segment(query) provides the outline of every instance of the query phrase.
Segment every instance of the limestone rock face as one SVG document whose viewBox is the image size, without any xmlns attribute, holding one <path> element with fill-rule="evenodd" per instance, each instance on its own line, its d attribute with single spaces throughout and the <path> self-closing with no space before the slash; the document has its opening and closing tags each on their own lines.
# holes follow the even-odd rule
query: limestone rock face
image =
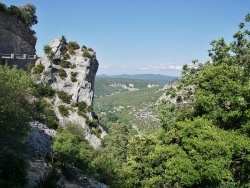
<svg viewBox="0 0 250 188">
<path fill-rule="evenodd" d="M 50 84 L 52 88 L 56 91 L 63 91 L 68 94 L 72 96 L 69 104 L 64 103 L 57 95 L 53 102 L 55 112 L 59 120 L 62 125 L 69 121 L 79 124 L 86 129 L 86 133 L 85 138 L 90 142 L 93 147 L 97 147 L 100 143 L 100 139 L 94 135 L 90 133 L 90 128 L 86 122 L 86 117 L 80 116 L 77 112 L 77 108 L 72 108 L 71 105 L 78 102 L 84 102 L 87 107 L 91 109 L 93 102 L 94 94 L 94 86 L 95 78 L 98 68 L 99 64 L 97 60 L 94 52 L 88 52 L 91 54 L 91 58 L 83 57 L 81 49 L 75 50 L 73 55 L 69 55 L 69 59 L 64 59 L 63 57 L 65 54 L 66 46 L 58 39 L 54 39 L 49 45 L 54 55 L 50 58 L 46 55 L 36 61 L 36 66 L 42 64 L 44 67 L 43 73 L 41 75 L 38 83 L 43 85 Z M 71 109 L 68 116 L 63 116 L 59 113 L 58 108 L 61 104 Z M 93 114 L 92 109 L 86 113 L 88 121 L 93 121 Z M 65 62 L 69 65 L 67 68 L 60 63 Z M 64 72 L 64 76 L 60 76 L 60 72 Z"/>
<path fill-rule="evenodd" d="M 13 53 L 18 54 L 26 54 L 35 55 L 36 53 L 35 47 L 36 43 L 36 40 L 34 36 L 34 32 L 32 30 L 19 20 L 13 16 L 7 14 L 3 12 L 0 12 L 0 53 L 5 54 L 9 54 Z"/>
</svg>

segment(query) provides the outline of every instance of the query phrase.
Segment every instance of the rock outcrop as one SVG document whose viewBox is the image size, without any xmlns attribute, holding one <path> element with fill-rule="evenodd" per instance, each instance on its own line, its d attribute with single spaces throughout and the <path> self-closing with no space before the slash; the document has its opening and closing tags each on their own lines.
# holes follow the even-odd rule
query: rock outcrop
<svg viewBox="0 0 250 188">
<path fill-rule="evenodd" d="M 4 12 L 0 12 L 0 53 L 5 54 L 9 54 L 13 53 L 18 54 L 26 54 L 35 55 L 36 53 L 35 47 L 36 43 L 36 39 L 34 36 L 34 31 L 33 31 L 27 26 L 22 22 L 13 16 L 10 15 Z"/>
<path fill-rule="evenodd" d="M 100 145 L 100 139 L 96 135 L 90 134 L 90 130 L 94 128 L 93 127 L 86 125 L 93 120 L 93 115 L 92 108 L 94 96 L 94 84 L 96 73 L 98 69 L 99 64 L 93 51 L 88 52 L 92 57 L 83 57 L 83 53 L 81 49 L 75 50 L 73 54 L 69 55 L 67 59 L 63 58 L 65 54 L 66 47 L 59 39 L 55 39 L 48 45 L 51 49 L 52 57 L 46 55 L 36 61 L 36 66 L 40 65 L 44 66 L 44 69 L 37 84 L 50 84 L 52 88 L 56 91 L 63 91 L 68 95 L 72 96 L 69 104 L 65 103 L 57 96 L 53 102 L 54 110 L 61 124 L 63 125 L 67 122 L 71 122 L 76 123 L 80 125 L 84 128 L 86 133 L 85 138 L 89 141 L 91 145 L 95 148 Z M 80 102 L 84 102 L 86 104 L 86 108 L 91 109 L 83 116 L 79 115 L 77 107 L 72 107 L 72 104 L 76 104 Z M 63 105 L 70 109 L 68 115 L 66 116 L 61 115 L 58 109 L 59 105 Z M 67 68 L 61 64 L 63 62 L 68 64 Z M 60 72 L 64 72 L 64 76 L 60 75 Z M 103 132 L 101 136 L 104 136 L 104 132 Z"/>
</svg>

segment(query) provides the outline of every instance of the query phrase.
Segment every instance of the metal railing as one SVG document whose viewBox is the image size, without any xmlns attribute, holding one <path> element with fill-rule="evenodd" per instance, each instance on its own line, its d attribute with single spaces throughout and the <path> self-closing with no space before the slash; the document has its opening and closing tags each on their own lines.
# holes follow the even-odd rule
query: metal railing
<svg viewBox="0 0 250 188">
<path fill-rule="evenodd" d="M 22 54 L 0 54 L 0 59 L 25 59 L 34 60 L 38 58 L 38 56 L 36 55 Z"/>
</svg>

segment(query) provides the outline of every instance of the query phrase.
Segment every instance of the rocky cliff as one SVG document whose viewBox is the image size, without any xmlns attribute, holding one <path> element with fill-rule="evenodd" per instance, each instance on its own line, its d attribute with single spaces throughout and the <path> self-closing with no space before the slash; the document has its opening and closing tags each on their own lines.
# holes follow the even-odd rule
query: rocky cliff
<svg viewBox="0 0 250 188">
<path fill-rule="evenodd" d="M 35 46 L 36 44 L 36 39 L 34 36 L 34 31 L 33 31 L 27 26 L 22 22 L 13 16 L 9 15 L 4 12 L 0 12 L 0 53 L 5 54 L 9 54 L 13 53 L 18 54 L 28 54 L 32 55 L 36 54 Z"/>
<path fill-rule="evenodd" d="M 94 85 L 96 73 L 98 69 L 99 64 L 96 58 L 95 52 L 89 51 L 90 57 L 83 57 L 83 51 L 80 49 L 75 49 L 73 54 L 68 54 L 66 45 L 62 43 L 59 39 L 54 39 L 49 45 L 51 52 L 43 57 L 38 59 L 36 62 L 36 66 L 40 66 L 44 67 L 43 72 L 39 75 L 37 83 L 43 85 L 49 84 L 55 92 L 63 92 L 64 94 L 69 96 L 70 100 L 67 102 L 63 101 L 58 94 L 51 102 L 61 125 L 64 125 L 68 122 L 72 122 L 80 125 L 84 128 L 86 133 L 84 136 L 89 141 L 91 145 L 95 148 L 100 144 L 100 137 L 104 136 L 104 132 L 100 133 L 101 129 L 94 118 L 92 109 L 94 94 Z M 87 110 L 83 113 L 79 113 L 79 109 L 76 107 L 79 103 L 83 104 Z M 60 113 L 59 106 L 64 106 L 68 110 L 68 114 L 64 115 Z M 96 128 L 98 127 L 99 134 L 92 134 L 97 133 Z M 65 60 L 65 54 L 66 54 L 67 58 Z"/>
</svg>

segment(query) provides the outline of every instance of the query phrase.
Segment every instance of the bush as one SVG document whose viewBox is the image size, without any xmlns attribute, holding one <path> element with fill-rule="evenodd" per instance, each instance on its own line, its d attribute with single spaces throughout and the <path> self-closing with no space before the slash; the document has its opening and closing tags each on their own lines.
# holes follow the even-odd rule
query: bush
<svg viewBox="0 0 250 188">
<path fill-rule="evenodd" d="M 33 68 L 33 73 L 36 74 L 41 74 L 43 71 L 45 67 L 41 64 L 41 61 L 38 65 Z"/>
<path fill-rule="evenodd" d="M 62 56 L 64 60 L 65 58 L 65 60 L 70 58 L 69 54 L 67 53 L 63 53 Z"/>
<path fill-rule="evenodd" d="M 93 52 L 95 51 L 91 48 L 86 49 L 91 52 Z"/>
<path fill-rule="evenodd" d="M 34 114 L 34 118 L 41 122 L 46 124 L 49 128 L 56 129 L 58 128 L 58 120 L 55 114 L 53 109 L 52 108 L 46 101 L 47 100 L 42 99 L 41 100 L 35 101 L 34 104 L 35 110 Z"/>
<path fill-rule="evenodd" d="M 81 49 L 82 49 L 82 51 L 88 50 L 87 49 L 87 48 L 84 44 Z"/>
<path fill-rule="evenodd" d="M 79 102 L 77 102 L 76 105 L 78 107 L 78 111 L 86 113 L 84 112 L 86 112 L 87 104 L 83 101 Z"/>
<path fill-rule="evenodd" d="M 69 114 L 68 109 L 63 105 L 59 105 L 58 107 L 59 113 L 63 116 L 68 116 Z"/>
<path fill-rule="evenodd" d="M 66 68 L 70 68 L 72 64 L 70 62 L 63 60 L 64 61 L 60 61 L 59 64 L 61 67 Z"/>
<path fill-rule="evenodd" d="M 67 76 L 67 74 L 65 70 L 63 69 L 59 69 L 58 71 L 58 75 L 62 78 L 66 78 Z"/>
<path fill-rule="evenodd" d="M 53 51 L 52 53 L 52 49 L 49 45 L 45 45 L 43 49 L 45 54 L 47 55 L 50 60 L 52 60 L 55 54 L 54 53 Z"/>
<path fill-rule="evenodd" d="M 69 104 L 71 99 L 72 99 L 72 95 L 70 95 L 63 91 L 57 91 L 57 94 L 60 99 L 64 102 Z"/>
<path fill-rule="evenodd" d="M 71 81 L 73 82 L 77 82 L 77 79 L 76 78 L 71 76 Z"/>
<path fill-rule="evenodd" d="M 77 76 L 77 72 L 71 72 L 71 80 L 72 82 L 76 82 L 77 81 L 76 76 Z"/>
<path fill-rule="evenodd" d="M 57 137 L 55 139 L 52 146 L 53 150 L 61 163 L 65 166 L 69 164 L 73 164 L 88 173 L 90 173 L 93 169 L 93 167 L 91 163 L 91 159 L 93 158 L 93 150 L 92 148 L 87 141 L 83 140 L 83 141 L 78 139 L 77 137 L 66 129 L 66 130 L 59 133 Z"/>
<path fill-rule="evenodd" d="M 45 54 L 49 55 L 52 51 L 52 49 L 49 45 L 45 45 L 43 49 Z"/>
<path fill-rule="evenodd" d="M 67 122 L 65 126 L 66 128 L 65 130 L 76 136 L 79 141 L 84 141 L 85 130 L 84 129 L 81 125 L 71 122 Z"/>
<path fill-rule="evenodd" d="M 79 44 L 75 41 L 75 42 L 70 41 L 67 46 L 68 50 L 68 51 L 70 54 L 74 54 L 74 50 L 79 49 L 80 48 Z"/>
<path fill-rule="evenodd" d="M 76 72 L 71 72 L 71 76 L 74 77 L 76 77 L 78 73 Z"/>
<path fill-rule="evenodd" d="M 90 53 L 86 50 L 84 51 L 83 52 L 82 56 L 86 58 L 91 58 L 92 57 Z"/>
<path fill-rule="evenodd" d="M 94 119 L 95 120 L 90 121 L 88 125 L 90 127 L 92 127 L 97 128 L 98 126 L 98 121 Z"/>
<path fill-rule="evenodd" d="M 47 85 L 35 85 L 33 89 L 33 94 L 37 97 L 48 97 L 50 98 L 54 96 L 55 92 L 51 87 L 49 84 L 45 84 Z"/>
</svg>

